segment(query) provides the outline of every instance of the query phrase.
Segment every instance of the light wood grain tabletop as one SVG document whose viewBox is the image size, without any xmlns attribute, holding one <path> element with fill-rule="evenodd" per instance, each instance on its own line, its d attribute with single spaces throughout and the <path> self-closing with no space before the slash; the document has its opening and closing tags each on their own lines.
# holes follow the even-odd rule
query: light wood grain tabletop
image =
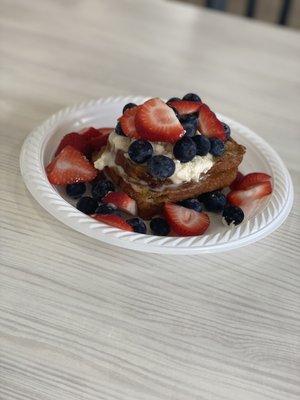
<svg viewBox="0 0 300 400">
<path fill-rule="evenodd" d="M 257 400 L 267 399 L 284 400 L 300 399 L 300 325 L 299 216 L 300 36 L 299 32 L 208 11 L 189 5 L 163 0 L 0 0 L 0 92 L 1 137 L 0 160 L 1 248 L 0 287 L 0 400 Z M 256 244 L 223 254 L 180 257 L 138 253 L 102 244 L 71 230 L 46 213 L 33 199 L 24 187 L 18 165 L 19 152 L 26 135 L 51 114 L 68 105 L 88 99 L 116 95 L 178 96 L 191 91 L 198 93 L 216 110 L 243 123 L 257 132 L 275 148 L 289 168 L 295 187 L 295 203 L 289 218 L 276 232 Z"/>
</svg>

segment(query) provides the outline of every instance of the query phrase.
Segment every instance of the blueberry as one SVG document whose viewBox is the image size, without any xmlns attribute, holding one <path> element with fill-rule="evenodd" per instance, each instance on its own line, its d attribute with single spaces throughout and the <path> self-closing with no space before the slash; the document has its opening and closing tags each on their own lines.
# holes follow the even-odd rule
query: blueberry
<svg viewBox="0 0 300 400">
<path fill-rule="evenodd" d="M 182 99 L 187 101 L 200 102 L 201 102 L 201 98 L 196 94 L 192 93 L 189 93 L 184 96 L 183 97 Z"/>
<path fill-rule="evenodd" d="M 137 106 L 135 103 L 129 103 L 125 105 L 123 109 L 123 115 L 127 109 L 129 109 L 133 108 Z"/>
<path fill-rule="evenodd" d="M 209 211 L 215 212 L 219 212 L 223 210 L 226 205 L 227 202 L 226 197 L 221 191 L 212 191 L 214 192 L 207 193 L 203 200 L 203 201 L 205 208 Z"/>
<path fill-rule="evenodd" d="M 199 200 L 197 199 L 185 199 L 187 200 L 182 200 L 179 204 L 184 207 L 191 209 L 195 210 L 193 211 L 201 212 L 202 210 L 202 206 Z"/>
<path fill-rule="evenodd" d="M 193 140 L 189 137 L 186 137 L 186 136 L 176 142 L 173 148 L 173 151 L 174 157 L 183 163 L 189 162 L 190 161 L 195 157 L 196 153 L 196 146 Z"/>
<path fill-rule="evenodd" d="M 87 197 L 81 197 L 76 206 L 78 210 L 88 215 L 95 213 L 95 212 L 97 208 L 98 204 L 97 200 L 91 197 L 85 196 Z"/>
<path fill-rule="evenodd" d="M 226 137 L 228 140 L 231 134 L 231 129 L 226 123 L 222 122 L 223 127 L 224 127 Z"/>
<path fill-rule="evenodd" d="M 115 214 L 116 212 L 116 208 L 113 207 L 113 206 L 101 203 L 97 208 L 95 212 L 97 214 Z"/>
<path fill-rule="evenodd" d="M 165 179 L 169 177 L 174 174 L 175 170 L 175 165 L 174 161 L 170 158 L 166 156 L 162 155 L 157 155 L 150 158 L 147 163 L 149 172 L 154 178 L 161 179 Z"/>
<path fill-rule="evenodd" d="M 174 101 L 180 101 L 182 100 L 178 97 L 174 97 L 170 98 L 167 102 L 167 104 Z"/>
<path fill-rule="evenodd" d="M 144 222 L 141 218 L 139 218 L 135 217 L 137 218 L 132 218 L 127 220 L 126 222 L 133 227 L 134 232 L 144 234 L 146 234 L 147 230 L 146 226 Z"/>
<path fill-rule="evenodd" d="M 223 220 L 227 225 L 231 225 L 232 223 L 235 225 L 239 225 L 244 219 L 244 214 L 243 210 L 239 207 L 230 205 L 230 206 L 225 207 L 222 214 Z"/>
<path fill-rule="evenodd" d="M 86 187 L 85 183 L 75 183 L 73 184 L 68 184 L 66 187 L 66 192 L 69 197 L 76 199 L 80 198 L 85 192 L 86 191 Z"/>
<path fill-rule="evenodd" d="M 211 144 L 210 153 L 214 156 L 220 156 L 224 153 L 225 149 L 225 146 L 222 140 L 214 138 L 210 140 L 210 146 Z"/>
<path fill-rule="evenodd" d="M 156 235 L 161 236 L 165 236 L 169 234 L 170 230 L 169 224 L 167 222 L 164 218 L 156 217 L 150 221 L 150 228 L 153 234 Z"/>
<path fill-rule="evenodd" d="M 192 139 L 196 145 L 196 154 L 200 156 L 205 156 L 210 151 L 211 145 L 209 139 L 203 135 L 195 135 Z"/>
<path fill-rule="evenodd" d="M 133 162 L 134 161 L 136 163 L 141 164 L 147 161 L 152 156 L 153 152 L 153 148 L 150 142 L 143 140 L 136 140 L 130 144 L 128 151 L 129 156 Z"/>
<path fill-rule="evenodd" d="M 93 197 L 98 200 L 101 200 L 108 192 L 113 191 L 114 191 L 114 186 L 111 181 L 104 179 L 106 180 L 101 180 L 95 183 L 92 187 L 91 191 L 92 197 Z"/>
<path fill-rule="evenodd" d="M 185 131 L 185 136 L 190 137 L 194 136 L 196 134 L 198 126 L 198 122 L 196 118 L 192 119 L 188 119 L 182 122 L 181 123 L 186 132 Z"/>
<path fill-rule="evenodd" d="M 195 113 L 185 114 L 180 116 L 179 119 L 182 125 L 186 123 L 192 123 L 196 125 L 198 125 L 198 112 L 193 112 Z"/>
<path fill-rule="evenodd" d="M 117 134 L 121 136 L 125 136 L 124 132 L 123 131 L 119 122 L 118 122 L 115 128 L 116 135 Z"/>
</svg>

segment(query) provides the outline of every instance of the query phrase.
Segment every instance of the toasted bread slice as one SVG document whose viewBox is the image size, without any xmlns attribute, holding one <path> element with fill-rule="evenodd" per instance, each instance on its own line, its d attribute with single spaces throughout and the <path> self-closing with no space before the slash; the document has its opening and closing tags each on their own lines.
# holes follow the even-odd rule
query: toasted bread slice
<svg viewBox="0 0 300 400">
<path fill-rule="evenodd" d="M 139 215 L 143 218 L 148 219 L 161 212 L 164 203 L 169 202 L 177 202 L 189 198 L 197 196 L 203 193 L 223 188 L 229 185 L 235 179 L 239 165 L 242 161 L 245 150 L 244 146 L 238 144 L 232 138 L 226 142 L 224 155 L 216 158 L 216 162 L 209 171 L 203 174 L 198 182 L 189 182 L 178 185 L 174 185 L 170 179 L 162 181 L 157 180 L 151 177 L 144 165 L 138 165 L 134 163 L 122 152 L 118 151 L 115 159 L 116 167 L 106 167 L 105 172 L 112 181 L 131 197 L 135 199 L 137 203 Z"/>
</svg>

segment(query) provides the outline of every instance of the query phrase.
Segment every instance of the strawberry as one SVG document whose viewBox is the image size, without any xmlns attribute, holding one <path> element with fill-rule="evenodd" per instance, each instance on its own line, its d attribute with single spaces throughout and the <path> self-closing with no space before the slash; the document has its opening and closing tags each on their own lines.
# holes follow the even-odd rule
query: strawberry
<svg viewBox="0 0 300 400">
<path fill-rule="evenodd" d="M 247 190 L 235 190 L 228 193 L 227 198 L 228 202 L 233 205 L 237 206 L 241 206 L 245 205 L 250 202 L 250 203 L 263 197 L 270 194 L 272 191 L 272 186 L 270 182 L 271 181 L 266 181 L 253 186 Z"/>
<path fill-rule="evenodd" d="M 103 203 L 107 204 L 111 204 L 113 205 L 120 210 L 124 212 L 128 213 L 132 215 L 137 215 L 137 208 L 136 201 L 123 192 L 110 192 L 102 199 Z"/>
<path fill-rule="evenodd" d="M 125 220 L 120 217 L 116 215 L 110 214 L 95 214 L 91 216 L 99 222 L 103 222 L 114 227 L 124 230 L 133 232 L 133 230 L 132 226 L 128 224 Z"/>
<path fill-rule="evenodd" d="M 194 113 L 199 111 L 202 103 L 200 102 L 191 101 L 181 100 L 173 100 L 169 102 L 168 101 L 168 105 L 173 108 L 175 108 L 179 115 L 184 115 Z"/>
<path fill-rule="evenodd" d="M 267 182 L 271 180 L 271 176 L 267 175 L 269 174 L 261 173 L 250 173 L 243 177 L 243 178 L 236 186 L 236 190 L 246 190 L 260 183 Z"/>
<path fill-rule="evenodd" d="M 88 142 L 86 138 L 86 137 L 75 132 L 71 132 L 71 133 L 65 135 L 61 141 L 56 151 L 55 156 L 56 156 L 61 152 L 63 148 L 69 145 L 76 149 L 84 154 L 86 154 L 88 150 Z"/>
<path fill-rule="evenodd" d="M 137 131 L 135 123 L 135 118 L 139 107 L 132 107 L 134 108 L 127 109 L 124 113 L 119 119 L 119 122 L 123 131 L 125 135 L 131 138 L 136 138 L 136 139 L 140 138 L 140 136 Z"/>
<path fill-rule="evenodd" d="M 88 145 L 88 151 L 85 155 L 89 155 L 92 153 L 100 151 L 102 147 L 106 145 L 108 140 L 109 135 L 114 128 L 98 128 L 98 129 L 91 127 L 88 128 L 84 129 L 83 130 L 79 132 L 85 137 L 86 137 Z"/>
<path fill-rule="evenodd" d="M 239 188 L 237 187 L 239 183 L 240 183 L 244 176 L 241 172 L 238 171 L 235 179 L 230 185 L 229 188 L 232 190 L 236 190 Z"/>
<path fill-rule="evenodd" d="M 165 216 L 168 222 L 172 229 L 177 235 L 184 236 L 189 236 L 200 235 L 204 233 L 207 229 L 210 223 L 209 218 L 207 214 L 202 212 L 200 213 L 191 209 L 184 207 L 171 203 L 165 203 L 164 210 Z"/>
<path fill-rule="evenodd" d="M 89 162 L 83 154 L 76 149 L 68 145 L 62 149 L 62 150 L 46 168 L 47 176 L 51 184 L 60 185 L 64 185 L 73 183 L 84 182 L 88 182 L 94 179 L 97 175 L 97 171 Z"/>
<path fill-rule="evenodd" d="M 198 122 L 199 130 L 206 136 L 210 138 L 217 138 L 223 141 L 225 141 L 226 140 L 226 136 L 224 128 L 222 124 L 217 118 L 216 116 L 210 109 L 206 104 L 202 103 L 201 106 L 199 114 Z"/>
<path fill-rule="evenodd" d="M 135 121 L 136 128 L 142 138 L 146 140 L 167 142 L 174 143 L 184 135 L 184 129 L 177 118 L 174 111 L 168 105 L 158 98 L 154 98 L 147 101 L 141 106 L 139 106 L 136 114 Z"/>
</svg>

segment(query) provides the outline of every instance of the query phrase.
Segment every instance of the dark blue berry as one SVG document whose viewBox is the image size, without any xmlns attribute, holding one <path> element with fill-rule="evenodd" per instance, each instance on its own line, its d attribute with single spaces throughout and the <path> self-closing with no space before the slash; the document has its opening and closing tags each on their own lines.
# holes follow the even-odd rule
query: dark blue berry
<svg viewBox="0 0 300 400">
<path fill-rule="evenodd" d="M 175 165 L 174 161 L 170 158 L 166 156 L 162 155 L 157 155 L 150 158 L 147 163 L 148 167 L 148 170 L 151 176 L 158 179 L 165 179 L 169 177 L 174 174 L 175 170 Z"/>
<path fill-rule="evenodd" d="M 178 101 L 182 100 L 178 97 L 174 97 L 170 98 L 167 102 L 167 104 L 174 101 Z"/>
<path fill-rule="evenodd" d="M 184 96 L 183 97 L 182 99 L 187 101 L 200 102 L 201 102 L 201 98 L 196 94 L 192 93 L 189 93 Z"/>
<path fill-rule="evenodd" d="M 235 225 L 239 225 L 244 219 L 244 214 L 243 210 L 239 207 L 230 205 L 230 206 L 225 207 L 222 214 L 223 220 L 228 224 L 226 225 L 231 225 L 232 223 Z"/>
<path fill-rule="evenodd" d="M 104 204 L 101 203 L 97 208 L 95 212 L 97 213 L 95 214 L 116 214 L 117 209 L 110 205 Z"/>
<path fill-rule="evenodd" d="M 226 197 L 221 191 L 212 191 L 214 192 L 207 193 L 206 196 L 203 201 L 205 208 L 209 211 L 215 212 L 219 212 L 223 210 L 226 205 L 227 202 Z"/>
<path fill-rule="evenodd" d="M 185 163 L 190 161 L 195 157 L 196 153 L 196 146 L 192 138 L 186 136 L 176 142 L 173 148 L 173 153 L 175 158 L 179 160 L 180 162 Z"/>
<path fill-rule="evenodd" d="M 192 139 L 196 145 L 196 154 L 200 156 L 204 156 L 207 155 L 210 150 L 211 146 L 209 139 L 203 135 L 195 135 Z"/>
<path fill-rule="evenodd" d="M 150 221 L 150 228 L 153 234 L 156 235 L 161 236 L 165 236 L 169 234 L 170 230 L 169 224 L 167 222 L 164 218 L 156 217 Z"/>
<path fill-rule="evenodd" d="M 124 132 L 123 131 L 119 122 L 118 122 L 115 128 L 116 135 L 117 134 L 121 136 L 125 136 Z"/>
<path fill-rule="evenodd" d="M 146 234 L 147 230 L 147 228 L 144 222 L 141 218 L 139 218 L 135 217 L 137 218 L 132 218 L 127 220 L 126 222 L 133 227 L 134 232 L 144 234 Z"/>
<path fill-rule="evenodd" d="M 98 200 L 100 200 L 109 192 L 114 191 L 114 186 L 111 181 L 107 180 L 100 180 L 93 185 L 91 191 L 92 197 L 93 197 Z"/>
<path fill-rule="evenodd" d="M 224 152 L 225 150 L 225 146 L 223 141 L 219 139 L 215 138 L 214 138 L 210 140 L 210 146 L 211 144 L 210 153 L 214 156 L 221 156 Z"/>
<path fill-rule="evenodd" d="M 202 210 L 202 206 L 199 200 L 197 199 L 185 199 L 187 200 L 182 200 L 179 204 L 184 207 L 191 209 L 195 210 L 193 211 L 201 212 Z"/>
<path fill-rule="evenodd" d="M 78 210 L 88 215 L 95 213 L 96 210 L 98 206 L 98 204 L 97 200 L 91 197 L 85 196 L 87 197 L 81 197 L 76 206 Z"/>
<path fill-rule="evenodd" d="M 86 191 L 86 187 L 85 183 L 75 183 L 73 184 L 68 184 L 66 187 L 66 192 L 69 197 L 76 199 L 80 198 L 85 192 Z"/>
<path fill-rule="evenodd" d="M 129 109 L 133 108 L 137 106 L 135 103 L 129 103 L 125 105 L 123 109 L 123 115 L 127 109 Z"/>
<path fill-rule="evenodd" d="M 196 133 L 198 128 L 198 123 L 197 118 L 189 118 L 191 119 L 186 119 L 186 120 L 181 122 L 181 124 L 185 130 L 185 136 L 189 137 L 193 137 Z"/>
<path fill-rule="evenodd" d="M 147 161 L 152 156 L 153 152 L 153 148 L 150 142 L 143 140 L 136 140 L 130 144 L 128 151 L 129 156 L 133 162 L 134 161 L 136 163 L 141 164 Z"/>
<path fill-rule="evenodd" d="M 222 124 L 224 128 L 225 134 L 227 139 L 229 139 L 229 138 L 231 134 L 231 129 L 226 123 L 222 122 Z"/>
</svg>

